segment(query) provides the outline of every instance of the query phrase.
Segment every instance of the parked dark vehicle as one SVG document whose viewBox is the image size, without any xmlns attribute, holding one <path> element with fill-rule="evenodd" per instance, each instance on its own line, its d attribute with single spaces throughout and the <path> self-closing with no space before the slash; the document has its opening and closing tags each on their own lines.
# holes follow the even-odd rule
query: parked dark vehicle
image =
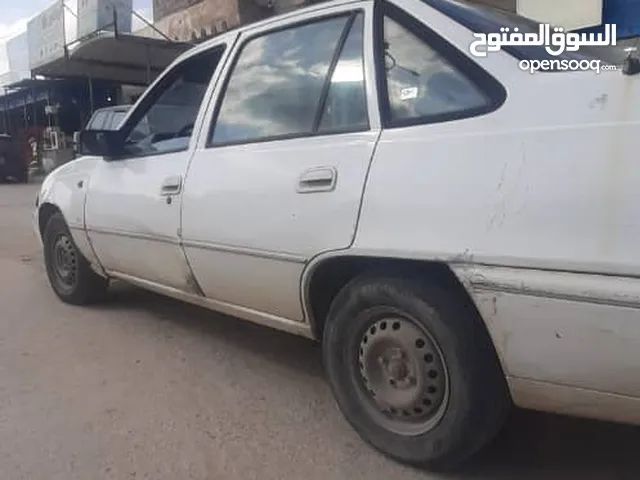
<svg viewBox="0 0 640 480">
<path fill-rule="evenodd" d="M 125 117 L 132 105 L 119 105 L 115 106 L 107 107 L 96 110 L 87 124 L 86 129 L 99 130 L 116 130 L 120 123 Z"/>
<path fill-rule="evenodd" d="M 0 182 L 3 183 L 12 180 L 21 183 L 26 183 L 28 180 L 28 166 L 21 155 L 17 140 L 6 134 L 0 134 Z"/>
</svg>

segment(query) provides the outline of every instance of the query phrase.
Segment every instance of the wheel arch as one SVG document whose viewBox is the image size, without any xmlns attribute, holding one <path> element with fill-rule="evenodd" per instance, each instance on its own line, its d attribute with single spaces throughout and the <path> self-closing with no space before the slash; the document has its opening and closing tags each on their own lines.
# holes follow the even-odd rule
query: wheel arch
<svg viewBox="0 0 640 480">
<path fill-rule="evenodd" d="M 44 239 L 44 231 L 48 221 L 56 213 L 60 213 L 64 219 L 64 215 L 59 207 L 56 205 L 45 200 L 38 208 L 38 227 L 41 239 Z"/>
<path fill-rule="evenodd" d="M 56 214 L 60 214 L 69 228 L 73 240 L 81 254 L 89 264 L 95 273 L 103 277 L 108 277 L 101 263 L 94 250 L 86 231 L 82 228 L 74 225 L 70 225 L 65 213 L 57 204 L 46 199 L 39 205 L 37 217 L 38 227 L 41 240 L 44 242 L 44 235 L 46 226 L 51 217 Z"/>
<path fill-rule="evenodd" d="M 469 291 L 460 279 L 446 262 L 433 260 L 418 260 L 369 255 L 355 255 L 351 253 L 342 252 L 315 258 L 304 271 L 302 281 L 302 296 L 303 308 L 313 334 L 314 338 L 321 340 L 326 316 L 332 301 L 341 289 L 352 280 L 362 274 L 375 271 L 393 272 L 403 275 L 420 275 L 443 287 L 453 291 L 472 306 L 481 320 L 482 318 Z M 487 328 L 483 319 L 484 328 Z"/>
</svg>

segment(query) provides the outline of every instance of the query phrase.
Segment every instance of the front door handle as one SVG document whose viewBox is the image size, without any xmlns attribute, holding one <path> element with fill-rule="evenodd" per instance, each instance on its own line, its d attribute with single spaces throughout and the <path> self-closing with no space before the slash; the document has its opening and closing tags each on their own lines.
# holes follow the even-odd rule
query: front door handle
<svg viewBox="0 0 640 480">
<path fill-rule="evenodd" d="M 180 193 L 182 185 L 182 176 L 174 176 L 166 177 L 162 183 L 161 188 L 160 195 L 164 196 L 177 194 Z"/>
<path fill-rule="evenodd" d="M 297 193 L 327 192 L 335 189 L 337 178 L 337 170 L 333 167 L 316 167 L 307 170 L 300 176 L 297 189 Z"/>
</svg>

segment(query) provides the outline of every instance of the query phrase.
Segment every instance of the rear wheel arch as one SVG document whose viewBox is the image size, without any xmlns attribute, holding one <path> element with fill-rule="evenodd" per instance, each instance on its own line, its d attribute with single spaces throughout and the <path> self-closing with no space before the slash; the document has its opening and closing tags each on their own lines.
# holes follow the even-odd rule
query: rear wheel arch
<svg viewBox="0 0 640 480">
<path fill-rule="evenodd" d="M 364 440 L 378 450 L 399 461 L 438 470 L 456 468 L 492 440 L 502 427 L 512 404 L 506 380 L 485 327 L 466 301 L 448 287 L 436 283 L 423 272 L 416 274 L 403 268 L 396 271 L 385 269 L 359 274 L 341 290 L 331 306 L 323 335 L 323 363 L 340 409 L 347 420 Z"/>
<path fill-rule="evenodd" d="M 336 255 L 317 261 L 309 267 L 303 278 L 303 300 L 305 311 L 315 338 L 321 339 L 327 315 L 332 302 L 340 291 L 350 282 L 362 275 L 385 275 L 394 274 L 400 276 L 418 276 L 432 283 L 453 293 L 477 313 L 477 317 L 482 323 L 483 328 L 488 332 L 486 325 L 471 296 L 466 288 L 447 263 L 438 261 L 429 261 L 368 256 L 346 255 Z"/>
</svg>

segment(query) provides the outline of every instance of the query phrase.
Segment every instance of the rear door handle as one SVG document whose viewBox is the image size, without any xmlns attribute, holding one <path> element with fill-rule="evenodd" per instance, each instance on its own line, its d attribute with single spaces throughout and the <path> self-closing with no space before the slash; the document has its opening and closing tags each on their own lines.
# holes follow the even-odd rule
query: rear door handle
<svg viewBox="0 0 640 480">
<path fill-rule="evenodd" d="M 297 189 L 297 193 L 302 193 L 325 192 L 334 190 L 336 185 L 337 175 L 337 170 L 333 167 L 315 167 L 306 171 L 300 176 Z"/>
<path fill-rule="evenodd" d="M 182 177 L 177 175 L 176 176 L 172 176 L 165 178 L 163 182 L 162 182 L 160 194 L 164 196 L 177 194 L 180 193 L 182 185 Z"/>
</svg>

